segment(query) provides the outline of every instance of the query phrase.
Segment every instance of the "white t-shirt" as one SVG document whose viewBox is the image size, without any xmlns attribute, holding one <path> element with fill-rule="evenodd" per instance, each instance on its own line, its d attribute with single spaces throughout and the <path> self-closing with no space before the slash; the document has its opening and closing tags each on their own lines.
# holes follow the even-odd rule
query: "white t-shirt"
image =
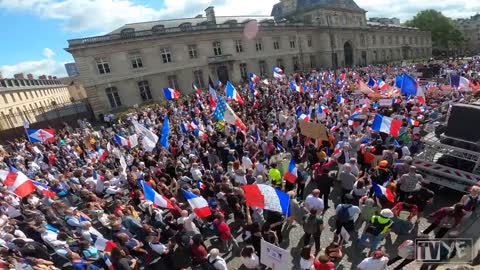
<svg viewBox="0 0 480 270">
<path fill-rule="evenodd" d="M 244 266 L 250 269 L 258 268 L 260 265 L 259 258 L 256 254 L 252 254 L 252 256 L 247 258 L 243 257 L 241 257 L 241 261 Z"/>
<path fill-rule="evenodd" d="M 184 224 L 184 227 L 187 232 L 194 232 L 197 234 L 201 233 L 200 232 L 193 221 L 194 220 L 196 216 L 192 213 L 187 217 L 181 217 L 177 219 L 177 223 L 180 224 Z"/>
<path fill-rule="evenodd" d="M 317 210 L 317 214 L 318 214 L 322 212 L 324 208 L 324 203 L 322 199 L 317 197 L 315 197 L 311 194 L 309 195 L 308 195 L 305 201 L 306 207 L 308 210 L 315 209 Z"/>
<path fill-rule="evenodd" d="M 364 270 L 382 270 L 387 269 L 388 257 L 384 257 L 377 259 L 375 259 L 371 257 L 365 258 L 358 266 L 359 269 Z"/>
<path fill-rule="evenodd" d="M 214 261 L 216 262 L 212 264 L 216 270 L 228 270 L 227 264 L 226 263 L 224 259 L 220 257 L 213 258 L 209 256 L 208 259 L 209 263 L 210 263 Z"/>
<path fill-rule="evenodd" d="M 251 169 L 253 164 L 250 158 L 245 156 L 243 157 L 242 158 L 242 165 L 247 171 L 247 169 Z"/>
<path fill-rule="evenodd" d="M 310 269 L 313 264 L 313 259 L 311 258 L 308 260 L 303 259 L 305 258 L 300 258 L 300 269 L 302 270 L 306 270 Z"/>
</svg>

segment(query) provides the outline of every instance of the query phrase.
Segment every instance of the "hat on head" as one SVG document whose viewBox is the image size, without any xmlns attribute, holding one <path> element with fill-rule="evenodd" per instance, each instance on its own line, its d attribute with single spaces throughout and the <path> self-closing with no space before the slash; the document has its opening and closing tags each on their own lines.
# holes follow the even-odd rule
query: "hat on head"
<svg viewBox="0 0 480 270">
<path fill-rule="evenodd" d="M 394 216 L 393 212 L 389 209 L 383 209 L 380 211 L 380 215 L 383 217 L 389 218 L 393 218 Z"/>
<path fill-rule="evenodd" d="M 382 167 L 387 167 L 388 165 L 388 161 L 387 160 L 383 160 L 379 162 L 379 166 Z"/>
</svg>

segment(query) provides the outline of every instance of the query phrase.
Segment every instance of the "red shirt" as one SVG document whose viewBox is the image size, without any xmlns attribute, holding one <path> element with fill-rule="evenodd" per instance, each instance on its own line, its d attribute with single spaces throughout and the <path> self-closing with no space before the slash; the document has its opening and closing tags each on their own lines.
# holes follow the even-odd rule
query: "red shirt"
<svg viewBox="0 0 480 270">
<path fill-rule="evenodd" d="M 229 225 L 224 222 L 221 222 L 221 223 L 217 220 L 214 221 L 214 222 L 216 226 L 218 231 L 220 234 L 220 239 L 223 240 L 227 240 L 231 238 L 231 233 Z"/>
<path fill-rule="evenodd" d="M 192 253 L 192 257 L 197 258 L 195 259 L 199 259 L 206 258 L 208 255 L 208 253 L 204 246 L 200 244 L 201 245 L 198 245 L 192 244 L 191 249 Z"/>
<path fill-rule="evenodd" d="M 322 264 L 319 260 L 315 260 L 313 266 L 314 264 L 315 270 L 329 270 L 334 269 L 335 265 L 333 262 L 327 262 L 326 264 Z"/>
</svg>

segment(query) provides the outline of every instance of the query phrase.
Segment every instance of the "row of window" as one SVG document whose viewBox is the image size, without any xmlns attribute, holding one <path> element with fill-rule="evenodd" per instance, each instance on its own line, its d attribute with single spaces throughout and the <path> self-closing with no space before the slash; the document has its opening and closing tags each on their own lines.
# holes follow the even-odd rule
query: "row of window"
<svg viewBox="0 0 480 270">
<path fill-rule="evenodd" d="M 111 67 L 109 62 L 107 58 L 96 58 L 96 64 L 98 73 L 102 75 L 111 73 Z M 130 63 L 131 69 L 139 69 L 144 67 L 144 64 L 140 52 L 129 53 Z M 169 47 L 165 47 L 160 49 L 161 58 L 163 63 L 170 63 L 174 61 L 173 53 Z M 214 41 L 212 44 L 212 51 L 214 56 L 223 56 L 223 49 L 221 41 Z M 197 59 L 199 56 L 197 45 L 191 44 L 193 45 L 187 45 L 187 49 L 188 53 L 190 59 Z M 243 40 L 235 40 L 235 49 L 236 53 L 243 53 L 244 49 Z M 258 53 L 264 50 L 263 40 L 255 40 L 255 49 Z M 297 45 L 297 37 L 290 37 L 289 42 L 289 49 L 296 49 Z M 274 38 L 273 41 L 273 50 L 281 50 L 281 45 L 280 38 Z M 312 39 L 309 35 L 307 38 L 307 46 L 312 48 L 313 44 Z"/>
<path fill-rule="evenodd" d="M 396 45 L 406 44 L 411 45 L 421 45 L 428 44 L 428 40 L 427 37 L 422 37 L 416 36 L 414 37 L 410 36 L 407 40 L 407 36 L 395 36 L 395 41 L 393 36 L 386 36 L 388 45 L 393 45 L 394 40 Z M 377 45 L 377 36 L 372 34 L 371 39 L 371 45 Z M 385 45 L 386 43 L 385 36 L 380 36 L 379 45 Z M 360 35 L 360 44 L 365 47 L 365 37 L 362 33 L 362 35 Z M 400 42 L 400 37 L 402 40 L 402 42 Z"/>
<path fill-rule="evenodd" d="M 24 99 L 26 100 L 30 98 L 31 99 L 35 98 L 34 97 L 34 93 L 36 98 L 58 93 L 59 93 L 64 90 L 61 88 L 56 88 L 52 89 L 42 89 L 38 90 L 20 91 L 8 93 L 2 93 L 1 95 L 3 99 L 4 104 L 8 104 L 9 100 L 13 102 L 17 102 L 17 99 L 21 101 Z"/>
<path fill-rule="evenodd" d="M 40 80 L 20 79 L 0 79 L 0 87 L 17 87 L 38 86 L 58 85 L 62 85 L 61 81 L 55 80 Z"/>
<path fill-rule="evenodd" d="M 51 107 L 53 102 L 60 104 L 70 102 L 66 96 L 57 97 L 28 104 L 30 106 L 23 105 L 23 111 L 20 107 L 16 107 L 16 112 L 11 108 L 7 114 L 10 116 L 8 117 L 14 126 L 10 126 L 13 128 L 18 124 L 21 124 L 27 121 L 30 123 L 35 122 L 35 116 L 43 112 L 38 109 L 41 107 Z M 2 119 L 7 119 L 6 112 L 1 112 Z M 33 119 L 31 117 L 33 113 Z"/>
</svg>

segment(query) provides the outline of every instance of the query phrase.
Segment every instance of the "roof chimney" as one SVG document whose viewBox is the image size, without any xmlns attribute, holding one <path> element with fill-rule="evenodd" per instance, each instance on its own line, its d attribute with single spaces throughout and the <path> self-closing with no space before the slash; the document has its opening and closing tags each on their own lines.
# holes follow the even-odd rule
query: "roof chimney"
<svg viewBox="0 0 480 270">
<path fill-rule="evenodd" d="M 205 9 L 205 10 L 207 21 L 210 24 L 216 24 L 216 20 L 215 15 L 214 8 L 215 7 L 211 6 Z"/>
<path fill-rule="evenodd" d="M 27 74 L 27 78 L 31 80 L 35 79 L 34 78 L 32 74 Z"/>
<path fill-rule="evenodd" d="M 42 75 L 37 78 L 40 80 L 46 80 L 47 78 L 47 76 L 46 75 Z"/>
<path fill-rule="evenodd" d="M 14 78 L 17 79 L 25 79 L 24 74 L 22 73 L 17 73 L 19 74 L 14 74 Z"/>
<path fill-rule="evenodd" d="M 48 77 L 48 80 L 52 80 L 52 76 L 50 74 Z"/>
<path fill-rule="evenodd" d="M 57 80 L 57 76 L 55 76 L 51 77 L 55 80 Z"/>
</svg>

